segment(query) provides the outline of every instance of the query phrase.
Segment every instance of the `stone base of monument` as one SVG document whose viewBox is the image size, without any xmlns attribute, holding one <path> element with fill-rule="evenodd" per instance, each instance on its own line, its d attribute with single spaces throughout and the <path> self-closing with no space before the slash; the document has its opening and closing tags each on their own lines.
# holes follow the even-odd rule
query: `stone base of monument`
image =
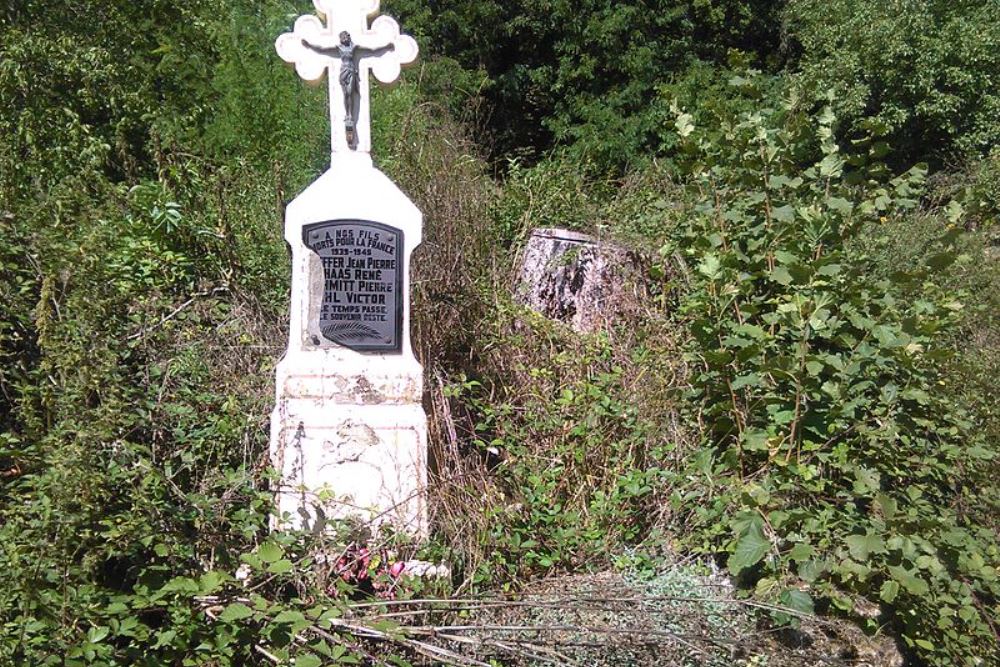
<svg viewBox="0 0 1000 667">
<path fill-rule="evenodd" d="M 409 373 L 397 366 L 380 374 L 369 368 L 350 371 L 342 360 L 330 359 L 332 368 L 321 362 L 307 374 L 283 364 L 278 371 L 280 400 L 272 418 L 272 442 L 281 443 L 272 454 L 274 466 L 281 472 L 282 485 L 277 496 L 276 529 L 301 529 L 318 532 L 332 528 L 329 522 L 341 519 L 364 523 L 374 532 L 384 525 L 412 536 L 423 537 L 427 533 L 424 494 L 426 486 L 426 416 L 420 404 L 420 368 L 416 363 Z"/>
</svg>

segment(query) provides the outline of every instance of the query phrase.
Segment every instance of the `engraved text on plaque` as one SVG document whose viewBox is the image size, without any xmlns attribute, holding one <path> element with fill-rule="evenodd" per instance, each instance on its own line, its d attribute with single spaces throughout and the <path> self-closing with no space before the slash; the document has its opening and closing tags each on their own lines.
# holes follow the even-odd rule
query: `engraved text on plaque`
<svg viewBox="0 0 1000 667">
<path fill-rule="evenodd" d="M 319 306 L 319 329 L 326 340 L 359 351 L 399 352 L 402 324 L 402 231 L 384 224 L 358 220 L 333 220 L 304 226 L 305 245 L 315 251 L 322 261 L 323 279 L 322 301 Z"/>
</svg>

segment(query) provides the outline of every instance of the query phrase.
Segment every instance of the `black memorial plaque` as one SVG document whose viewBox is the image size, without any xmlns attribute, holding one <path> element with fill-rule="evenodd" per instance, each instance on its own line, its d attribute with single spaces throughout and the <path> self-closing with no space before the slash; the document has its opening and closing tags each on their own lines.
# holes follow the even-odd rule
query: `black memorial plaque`
<svg viewBox="0 0 1000 667">
<path fill-rule="evenodd" d="M 319 313 L 319 329 L 327 340 L 358 351 L 398 352 L 401 348 L 403 309 L 402 281 L 403 271 L 403 231 L 386 225 L 363 220 L 334 220 L 305 226 L 303 231 L 305 245 L 319 255 L 323 270 L 323 295 Z"/>
</svg>

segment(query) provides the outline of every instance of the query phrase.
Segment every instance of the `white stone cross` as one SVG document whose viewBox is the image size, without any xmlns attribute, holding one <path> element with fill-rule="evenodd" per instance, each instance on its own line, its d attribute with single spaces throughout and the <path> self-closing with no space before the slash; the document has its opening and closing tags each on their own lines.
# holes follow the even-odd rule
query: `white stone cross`
<svg viewBox="0 0 1000 667">
<path fill-rule="evenodd" d="M 380 82 L 391 83 L 399 77 L 401 66 L 415 61 L 418 53 L 417 43 L 410 36 L 401 34 L 397 21 L 387 16 L 379 16 L 368 26 L 368 19 L 379 11 L 379 0 L 312 0 L 319 13 L 327 18 L 327 26 L 315 15 L 302 15 L 295 21 L 293 32 L 283 34 L 276 39 L 275 48 L 283 60 L 294 65 L 299 75 L 307 81 L 316 82 L 330 69 L 329 86 L 330 91 L 331 151 L 333 157 L 349 153 L 370 154 L 371 144 L 368 72 L 372 72 Z"/>
<path fill-rule="evenodd" d="M 400 189 L 371 163 L 368 75 L 388 84 L 399 77 L 401 66 L 417 58 L 417 44 L 388 16 L 369 21 L 379 7 L 379 0 L 312 0 L 322 18 L 308 14 L 297 19 L 293 31 L 277 38 L 276 51 L 308 81 L 317 81 L 330 71 L 331 162 L 329 169 L 286 206 L 285 237 L 293 254 L 288 347 L 275 372 L 275 405 L 271 422 L 271 462 L 281 475 L 272 524 L 275 529 L 300 528 L 316 531 L 333 530 L 340 520 L 362 521 L 375 531 L 381 524 L 420 538 L 428 534 L 427 495 L 427 419 L 422 407 L 423 372 L 410 343 L 410 264 L 413 251 L 422 241 L 422 214 Z"/>
</svg>

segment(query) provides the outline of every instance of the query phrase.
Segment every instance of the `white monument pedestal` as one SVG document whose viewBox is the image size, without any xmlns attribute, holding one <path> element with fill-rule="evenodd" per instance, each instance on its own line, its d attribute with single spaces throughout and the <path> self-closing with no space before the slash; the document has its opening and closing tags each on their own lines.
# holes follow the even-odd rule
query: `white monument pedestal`
<svg viewBox="0 0 1000 667">
<path fill-rule="evenodd" d="M 331 168 L 286 207 L 285 237 L 291 248 L 293 261 L 289 347 L 276 374 L 276 404 L 271 421 L 271 458 L 282 477 L 274 529 L 325 530 L 328 521 L 349 518 L 366 522 L 374 529 L 385 524 L 413 536 L 426 537 L 426 417 L 422 407 L 422 369 L 412 353 L 409 332 L 409 266 L 412 250 L 421 242 L 422 214 L 389 179 L 373 167 L 367 152 L 334 153 Z"/>
</svg>

